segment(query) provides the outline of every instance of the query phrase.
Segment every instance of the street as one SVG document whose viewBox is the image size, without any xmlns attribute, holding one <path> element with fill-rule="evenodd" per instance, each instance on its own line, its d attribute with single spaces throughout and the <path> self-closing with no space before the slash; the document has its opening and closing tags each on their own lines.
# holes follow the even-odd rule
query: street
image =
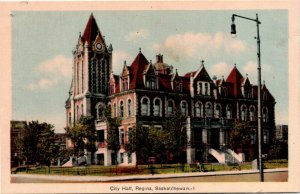
<svg viewBox="0 0 300 194">
<path fill-rule="evenodd" d="M 173 178 L 174 177 L 154 179 L 159 175 L 154 175 L 154 177 L 151 177 L 153 179 L 145 179 L 139 180 L 135 179 L 129 180 L 105 181 L 106 183 L 108 182 L 115 183 L 119 182 L 124 183 L 124 182 L 129 183 L 150 183 L 160 182 L 158 183 L 165 182 L 259 182 L 259 173 L 254 173 L 250 174 L 243 174 L 217 175 L 201 176 L 187 177 Z M 65 179 L 66 180 L 59 179 L 61 180 L 51 179 L 46 179 L 35 177 L 11 176 L 11 182 L 14 183 L 80 183 L 87 182 L 91 183 L 96 182 L 102 182 L 95 180 L 84 180 L 84 177 L 78 177 L 77 180 Z M 265 172 L 264 174 L 265 178 L 265 182 L 284 182 L 288 180 L 288 171 L 282 172 Z"/>
</svg>

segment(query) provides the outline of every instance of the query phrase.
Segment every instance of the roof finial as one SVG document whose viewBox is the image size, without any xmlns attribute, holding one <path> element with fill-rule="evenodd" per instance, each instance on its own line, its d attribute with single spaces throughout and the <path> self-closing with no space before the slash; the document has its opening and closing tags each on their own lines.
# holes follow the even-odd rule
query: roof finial
<svg viewBox="0 0 300 194">
<path fill-rule="evenodd" d="M 81 32 L 79 32 L 79 37 L 81 37 Z"/>
<path fill-rule="evenodd" d="M 150 59 L 150 64 L 152 64 L 152 59 Z"/>
<path fill-rule="evenodd" d="M 263 85 L 265 85 L 265 80 L 263 80 Z"/>
<path fill-rule="evenodd" d="M 248 73 L 246 73 L 246 77 L 248 78 Z"/>
<path fill-rule="evenodd" d="M 222 75 L 222 79 L 224 80 L 224 75 Z"/>
<path fill-rule="evenodd" d="M 236 64 L 234 64 L 234 67 L 236 67 Z"/>
<path fill-rule="evenodd" d="M 124 66 L 126 66 L 126 60 L 124 60 Z"/>
<path fill-rule="evenodd" d="M 201 65 L 204 66 L 204 60 L 202 58 L 201 63 Z"/>
<path fill-rule="evenodd" d="M 176 74 L 178 74 L 178 69 L 176 67 Z"/>
<path fill-rule="evenodd" d="M 139 53 L 141 53 L 141 46 L 139 49 Z"/>
</svg>

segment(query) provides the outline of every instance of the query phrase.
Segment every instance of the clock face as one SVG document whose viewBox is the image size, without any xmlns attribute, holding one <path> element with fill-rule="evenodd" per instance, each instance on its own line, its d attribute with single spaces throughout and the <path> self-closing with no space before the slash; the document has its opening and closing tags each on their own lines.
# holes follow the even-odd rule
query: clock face
<svg viewBox="0 0 300 194">
<path fill-rule="evenodd" d="M 99 51 L 103 51 L 104 49 L 104 45 L 100 43 L 97 43 L 95 46 L 96 50 Z"/>
</svg>

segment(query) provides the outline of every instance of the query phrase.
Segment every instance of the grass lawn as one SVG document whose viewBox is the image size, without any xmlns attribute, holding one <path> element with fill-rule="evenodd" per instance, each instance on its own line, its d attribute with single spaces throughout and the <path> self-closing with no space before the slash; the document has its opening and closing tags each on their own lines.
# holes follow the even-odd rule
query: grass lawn
<svg viewBox="0 0 300 194">
<path fill-rule="evenodd" d="M 42 174 L 63 175 L 77 175 L 110 176 L 122 175 L 143 174 L 151 174 L 152 172 L 156 174 L 178 173 L 189 172 L 194 172 L 197 170 L 187 164 L 183 165 L 177 164 L 154 164 L 152 167 L 147 165 L 142 165 L 127 167 L 117 166 L 102 166 L 96 165 L 73 167 L 55 167 L 53 166 L 49 168 L 45 166 L 37 167 L 26 168 L 26 167 L 13 168 L 12 171 L 14 173 Z M 205 163 L 204 165 L 205 171 L 220 171 L 239 170 L 243 170 L 252 169 L 251 162 L 246 162 L 241 164 L 238 166 L 229 166 L 225 164 L 215 164 Z M 279 168 L 283 168 L 288 167 L 288 162 L 285 158 L 280 160 L 270 160 L 264 161 L 264 167 L 267 169 Z"/>
</svg>

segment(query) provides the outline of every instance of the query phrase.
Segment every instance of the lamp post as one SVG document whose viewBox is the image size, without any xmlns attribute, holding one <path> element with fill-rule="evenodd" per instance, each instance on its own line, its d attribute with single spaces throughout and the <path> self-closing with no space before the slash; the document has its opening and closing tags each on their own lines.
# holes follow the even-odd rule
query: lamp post
<svg viewBox="0 0 300 194">
<path fill-rule="evenodd" d="M 261 23 L 258 19 L 258 14 L 256 14 L 256 19 L 254 19 L 238 15 L 234 14 L 232 16 L 231 33 L 232 35 L 236 35 L 236 27 L 234 21 L 236 16 L 237 17 L 256 22 L 257 30 L 257 37 L 254 38 L 257 40 L 257 47 L 258 67 L 257 66 L 258 73 L 258 158 L 259 162 L 260 180 L 262 182 L 264 182 L 263 166 L 262 155 L 262 134 L 261 115 L 261 62 L 260 43 L 259 24 L 261 24 Z"/>
</svg>

